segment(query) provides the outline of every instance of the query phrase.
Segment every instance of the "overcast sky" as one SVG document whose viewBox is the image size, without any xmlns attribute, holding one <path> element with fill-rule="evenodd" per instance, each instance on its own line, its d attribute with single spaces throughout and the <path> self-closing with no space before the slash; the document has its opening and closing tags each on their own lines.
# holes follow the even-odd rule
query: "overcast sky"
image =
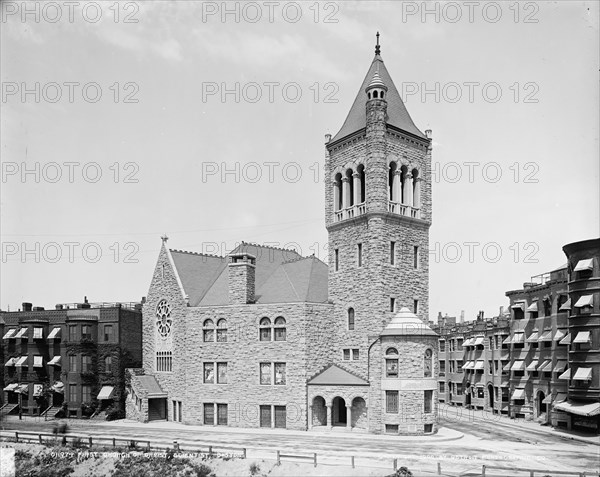
<svg viewBox="0 0 600 477">
<path fill-rule="evenodd" d="M 441 312 L 473 319 L 479 309 L 492 317 L 506 301 L 505 292 L 565 263 L 563 244 L 599 236 L 599 169 L 598 2 L 273 2 L 275 3 L 163 2 L 111 2 L 45 3 L 3 2 L 1 38 L 2 263 L 0 308 L 17 310 L 23 301 L 52 308 L 55 303 L 82 301 L 135 301 L 146 295 L 164 233 L 171 248 L 224 255 L 242 240 L 296 248 L 304 255 L 316 254 L 326 262 L 327 234 L 324 225 L 324 135 L 339 131 L 373 57 L 376 30 L 381 32 L 381 55 L 418 128 L 433 130 L 433 224 L 430 230 L 430 318 Z"/>
</svg>

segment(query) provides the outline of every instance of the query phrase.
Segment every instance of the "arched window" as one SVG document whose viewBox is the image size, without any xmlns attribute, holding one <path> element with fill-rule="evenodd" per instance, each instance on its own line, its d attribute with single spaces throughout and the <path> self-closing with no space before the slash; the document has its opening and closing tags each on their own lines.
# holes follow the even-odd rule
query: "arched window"
<svg viewBox="0 0 600 477">
<path fill-rule="evenodd" d="M 269 318 L 265 317 L 260 320 L 260 333 L 259 337 L 260 341 L 271 341 L 271 321 Z"/>
<path fill-rule="evenodd" d="M 353 308 L 349 308 L 348 311 L 348 330 L 354 330 L 355 328 L 355 313 Z"/>
<path fill-rule="evenodd" d="M 373 93 L 373 98 L 378 98 L 378 93 L 376 89 Z"/>
<path fill-rule="evenodd" d="M 369 101 L 371 98 L 371 94 L 369 91 L 368 96 Z"/>
<path fill-rule="evenodd" d="M 227 342 L 227 323 L 226 319 L 220 319 L 217 323 L 217 342 Z"/>
<path fill-rule="evenodd" d="M 395 179 L 396 174 L 397 166 L 396 162 L 391 162 L 389 166 L 388 175 L 388 188 L 389 200 L 392 201 L 399 202 L 397 195 L 398 195 L 398 190 L 397 179 L 395 184 Z"/>
<path fill-rule="evenodd" d="M 416 169 L 412 169 L 412 179 L 413 207 L 418 208 L 420 207 L 420 184 L 419 171 Z"/>
<path fill-rule="evenodd" d="M 286 341 L 286 320 L 282 317 L 278 317 L 275 319 L 274 326 L 275 324 L 274 331 L 274 335 L 275 341 Z"/>
<path fill-rule="evenodd" d="M 365 168 L 362 164 L 357 167 L 357 171 L 359 175 L 360 187 L 359 199 L 359 203 L 364 203 L 366 198 L 366 194 L 365 193 L 366 189 L 366 185 Z"/>
<path fill-rule="evenodd" d="M 380 94 L 380 98 L 383 99 L 384 98 L 384 94 L 383 90 Z"/>
<path fill-rule="evenodd" d="M 334 182 L 334 208 L 336 212 L 340 210 L 344 207 L 342 201 L 343 197 L 342 182 L 342 175 L 343 174 L 339 173 L 335 175 Z"/>
<path fill-rule="evenodd" d="M 398 377 L 398 353 L 397 349 L 392 347 L 387 349 L 385 354 L 386 370 L 386 377 Z"/>
<path fill-rule="evenodd" d="M 432 350 L 428 348 L 425 352 L 424 357 L 424 377 L 431 377 L 432 375 Z"/>
<path fill-rule="evenodd" d="M 354 187 L 353 172 L 351 168 L 346 171 L 346 192 L 347 190 L 346 196 L 346 200 L 344 206 L 346 207 L 350 207 L 354 205 Z"/>
<path fill-rule="evenodd" d="M 214 340 L 214 324 L 212 320 L 210 319 L 206 319 L 203 324 L 203 341 L 206 342 L 213 342 Z"/>
<path fill-rule="evenodd" d="M 400 169 L 401 172 L 400 177 L 400 195 L 399 200 L 404 204 L 408 204 L 408 198 L 407 196 L 409 189 L 407 182 L 407 178 L 408 170 L 407 166 L 403 165 Z M 412 189 L 410 189 L 410 190 L 412 194 Z"/>
</svg>

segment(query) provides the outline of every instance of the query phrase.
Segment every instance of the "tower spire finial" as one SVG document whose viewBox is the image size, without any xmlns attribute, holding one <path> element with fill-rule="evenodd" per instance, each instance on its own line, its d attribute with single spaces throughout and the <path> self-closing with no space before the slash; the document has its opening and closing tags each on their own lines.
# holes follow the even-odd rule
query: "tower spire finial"
<svg viewBox="0 0 600 477">
<path fill-rule="evenodd" d="M 376 40 L 375 55 L 380 55 L 380 49 L 379 40 L 380 34 L 378 31 L 376 34 Z"/>
</svg>

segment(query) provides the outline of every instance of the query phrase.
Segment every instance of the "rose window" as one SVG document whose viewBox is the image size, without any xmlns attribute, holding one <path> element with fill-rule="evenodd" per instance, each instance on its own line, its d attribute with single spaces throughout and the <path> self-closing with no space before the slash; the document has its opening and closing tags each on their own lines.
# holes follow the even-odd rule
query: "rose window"
<svg viewBox="0 0 600 477">
<path fill-rule="evenodd" d="M 156 323 L 158 331 L 162 338 L 166 338 L 170 334 L 172 325 L 171 312 L 171 307 L 166 300 L 162 299 L 158 304 L 156 310 L 157 321 Z"/>
</svg>

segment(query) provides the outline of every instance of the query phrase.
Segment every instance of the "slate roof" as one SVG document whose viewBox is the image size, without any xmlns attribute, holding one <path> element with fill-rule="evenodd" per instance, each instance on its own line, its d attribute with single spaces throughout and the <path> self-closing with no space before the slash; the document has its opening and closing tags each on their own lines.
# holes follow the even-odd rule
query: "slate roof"
<svg viewBox="0 0 600 477">
<path fill-rule="evenodd" d="M 416 126 L 411 118 L 391 77 L 388 72 L 380 55 L 376 55 L 362 83 L 354 102 L 342 127 L 338 133 L 333 137 L 332 142 L 341 139 L 354 133 L 366 127 L 366 106 L 367 96 L 365 90 L 373 78 L 374 75 L 378 70 L 379 76 L 388 89 L 386 96 L 388 117 L 387 124 L 395 127 L 421 138 L 427 138 Z"/>
<path fill-rule="evenodd" d="M 164 391 L 162 389 L 154 376 L 150 375 L 135 376 L 141 387 L 147 390 L 149 397 L 159 397 L 159 395 L 166 395 L 168 394 Z"/>
<path fill-rule="evenodd" d="M 368 381 L 365 380 L 356 375 L 349 372 L 334 364 L 331 365 L 310 379 L 307 384 L 312 385 L 369 385 Z"/>
<path fill-rule="evenodd" d="M 328 301 L 328 266 L 315 257 L 302 257 L 295 251 L 247 243 L 243 243 L 231 253 L 248 252 L 256 257 L 255 293 L 256 303 L 262 304 L 269 303 L 303 302 L 322 303 Z M 188 296 L 190 306 L 229 305 L 227 258 L 174 250 L 170 251 L 185 292 Z"/>
</svg>

